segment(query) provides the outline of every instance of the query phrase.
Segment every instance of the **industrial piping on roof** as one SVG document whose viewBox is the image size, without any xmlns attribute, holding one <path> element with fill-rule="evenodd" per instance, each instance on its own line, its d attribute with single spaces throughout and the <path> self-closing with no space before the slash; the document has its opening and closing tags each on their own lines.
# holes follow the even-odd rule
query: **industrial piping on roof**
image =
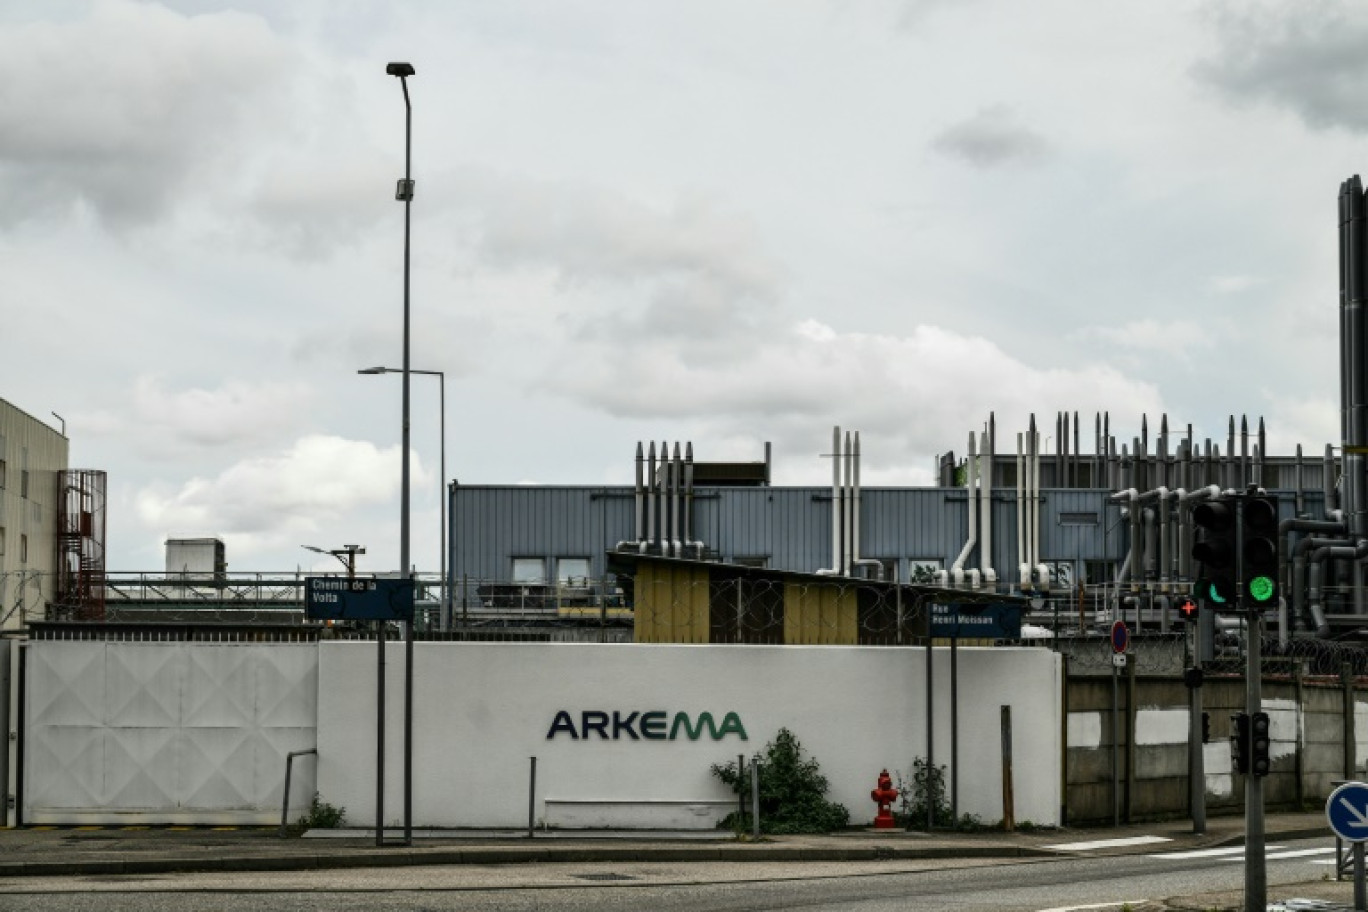
<svg viewBox="0 0 1368 912">
<path fill-rule="evenodd" d="M 640 552 L 644 554 L 655 541 L 657 528 L 656 521 L 656 467 L 655 442 L 651 441 L 649 449 L 647 462 L 646 513 L 646 535 L 640 546 Z"/>
<path fill-rule="evenodd" d="M 982 543 L 980 549 L 980 560 L 983 583 L 992 591 L 996 591 L 997 576 L 993 566 L 992 547 L 992 479 L 995 451 L 995 420 L 990 412 L 989 429 L 982 434 L 980 452 L 986 467 L 981 474 L 980 506 L 982 511 Z"/>
<path fill-rule="evenodd" d="M 680 535 L 680 515 L 682 476 L 682 458 L 679 444 L 676 440 L 674 445 L 673 456 L 668 477 L 671 491 L 671 548 L 675 557 L 682 558 L 683 554 L 683 547 Z"/>
<path fill-rule="evenodd" d="M 966 482 L 968 529 L 968 535 L 961 551 L 953 563 L 950 571 L 951 581 L 955 588 L 962 588 L 964 580 L 964 564 L 977 542 L 977 504 L 975 499 L 977 494 L 977 464 L 975 434 L 971 432 L 968 439 L 968 451 L 966 461 Z"/>
<path fill-rule="evenodd" d="M 685 526 L 684 541 L 685 548 L 696 548 L 696 559 L 703 560 L 705 549 L 705 542 L 693 538 L 693 525 L 692 521 L 693 513 L 694 485 L 694 460 L 691 442 L 687 442 L 686 446 L 684 466 L 684 480 L 685 494 L 684 517 Z"/>
<path fill-rule="evenodd" d="M 840 470 L 840 425 L 833 427 L 832 463 L 833 467 L 832 494 L 832 557 L 831 566 L 814 571 L 819 575 L 838 575 L 841 571 L 841 497 Z"/>
<path fill-rule="evenodd" d="M 620 551 L 626 548 L 636 547 L 645 552 L 645 543 L 643 535 L 644 520 L 643 516 L 644 506 L 644 489 L 643 482 L 644 468 L 643 463 L 644 459 L 642 443 L 639 441 L 637 446 L 635 460 L 634 515 L 634 539 L 629 541 L 618 541 L 614 549 Z"/>
<path fill-rule="evenodd" d="M 853 475 L 851 493 L 853 502 L 851 530 L 852 548 L 852 563 L 854 567 L 871 566 L 876 568 L 876 579 L 884 580 L 884 568 L 882 562 L 876 559 L 863 559 L 860 555 L 860 527 L 861 491 L 860 482 L 861 456 L 859 431 L 855 431 L 852 456 L 853 466 Z"/>
</svg>

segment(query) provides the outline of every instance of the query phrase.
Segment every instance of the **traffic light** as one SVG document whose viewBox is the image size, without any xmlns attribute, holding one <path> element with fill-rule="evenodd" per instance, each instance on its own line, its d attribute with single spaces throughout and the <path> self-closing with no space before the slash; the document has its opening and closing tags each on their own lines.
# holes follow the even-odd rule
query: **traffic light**
<svg viewBox="0 0 1368 912">
<path fill-rule="evenodd" d="M 1193 522 L 1200 532 L 1199 540 L 1193 545 L 1191 554 L 1201 565 L 1200 574 L 1195 587 L 1198 597 L 1204 599 L 1218 612 L 1238 609 L 1238 594 L 1235 582 L 1238 556 L 1236 519 L 1233 502 L 1223 495 L 1200 502 L 1193 510 Z"/>
<path fill-rule="evenodd" d="M 1262 712 L 1256 712 L 1249 717 L 1249 772 L 1256 777 L 1268 776 L 1271 767 L 1270 752 L 1271 742 L 1269 714 Z"/>
<path fill-rule="evenodd" d="M 1199 607 L 1195 599 L 1191 597 L 1184 596 L 1177 602 L 1177 615 L 1179 622 L 1195 622 L 1199 616 Z"/>
<path fill-rule="evenodd" d="M 1231 732 L 1230 737 L 1232 761 L 1235 772 L 1247 775 L 1249 771 L 1250 749 L 1249 745 L 1250 725 L 1250 716 L 1244 712 L 1230 715 L 1231 723 Z"/>
<path fill-rule="evenodd" d="M 1204 678 L 1203 668 L 1194 666 L 1185 669 L 1183 673 L 1183 677 L 1185 685 L 1188 689 L 1198 689 L 1203 686 Z"/>
<path fill-rule="evenodd" d="M 1240 501 L 1243 525 L 1242 548 L 1243 561 L 1241 573 L 1245 606 L 1253 608 L 1274 607 L 1278 601 L 1279 558 L 1278 547 L 1278 502 L 1276 497 L 1264 494 L 1248 494 Z"/>
<path fill-rule="evenodd" d="M 1206 744 L 1210 742 L 1210 713 L 1203 710 L 1201 718 L 1201 743 Z"/>
</svg>

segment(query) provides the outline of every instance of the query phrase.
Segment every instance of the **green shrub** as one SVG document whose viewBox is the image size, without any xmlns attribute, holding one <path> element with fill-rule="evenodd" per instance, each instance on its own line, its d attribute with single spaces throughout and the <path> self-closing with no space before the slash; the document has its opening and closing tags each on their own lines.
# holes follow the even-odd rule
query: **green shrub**
<svg viewBox="0 0 1368 912">
<path fill-rule="evenodd" d="M 321 800 L 320 794 L 316 792 L 313 797 L 309 809 L 306 814 L 299 819 L 297 826 L 303 829 L 332 829 L 344 826 L 346 821 L 345 807 L 337 807 Z"/>
<path fill-rule="evenodd" d="M 762 752 L 755 755 L 758 760 L 760 831 L 767 834 L 823 833 L 844 828 L 849 824 L 849 814 L 844 806 L 827 800 L 828 780 L 821 774 L 818 761 L 805 757 L 801 744 L 788 729 L 782 727 Z M 734 811 L 718 825 L 741 832 L 753 829 L 750 811 L 752 804 L 749 766 L 738 767 L 736 762 L 713 764 L 711 772 L 744 800 L 746 812 Z"/>
<path fill-rule="evenodd" d="M 898 825 L 911 829 L 921 829 L 927 826 L 929 799 L 934 791 L 933 826 L 971 832 L 986 829 L 985 825 L 977 815 L 962 814 L 957 818 L 953 815 L 945 782 L 946 766 L 933 767 L 923 757 L 914 758 L 911 782 L 904 780 L 901 771 L 895 771 L 895 784 L 899 791 L 899 808 L 895 816 Z"/>
</svg>

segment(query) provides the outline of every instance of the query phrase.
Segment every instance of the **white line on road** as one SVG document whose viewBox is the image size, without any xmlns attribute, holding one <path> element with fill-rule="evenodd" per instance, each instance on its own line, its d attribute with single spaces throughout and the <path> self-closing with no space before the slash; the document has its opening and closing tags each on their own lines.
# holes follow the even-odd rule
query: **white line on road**
<svg viewBox="0 0 1368 912">
<path fill-rule="evenodd" d="M 1244 847 L 1231 847 L 1229 848 L 1221 848 L 1194 850 L 1170 853 L 1160 853 L 1149 855 L 1148 857 L 1170 860 L 1205 858 L 1217 858 L 1221 856 L 1243 855 Z M 1281 846 L 1268 846 L 1265 851 L 1281 849 Z"/>
<path fill-rule="evenodd" d="M 1136 906 L 1147 902 L 1147 900 L 1128 900 L 1130 901 L 1113 902 L 1062 907 L 1055 907 L 1048 909 L 1037 910 L 1037 912 L 1082 912 L 1082 910 L 1088 910 L 1103 909 L 1117 907 Z"/>
<path fill-rule="evenodd" d="M 1085 851 L 1094 849 L 1133 846 L 1173 841 L 1169 838 L 1152 836 L 1135 837 L 1050 845 L 1042 847 L 1047 849 L 1073 851 Z M 1075 908 L 1093 908 L 1091 907 L 1071 907 Z M 1052 910 L 1043 910 L 1043 912 L 1052 912 Z"/>
<path fill-rule="evenodd" d="M 1291 850 L 1265 854 L 1265 860 L 1269 861 L 1274 860 L 1282 860 L 1305 857 L 1313 855 L 1320 855 L 1335 852 L 1334 846 L 1321 848 L 1298 850 Z M 1221 859 L 1228 861 L 1240 860 L 1238 859 Z"/>
</svg>

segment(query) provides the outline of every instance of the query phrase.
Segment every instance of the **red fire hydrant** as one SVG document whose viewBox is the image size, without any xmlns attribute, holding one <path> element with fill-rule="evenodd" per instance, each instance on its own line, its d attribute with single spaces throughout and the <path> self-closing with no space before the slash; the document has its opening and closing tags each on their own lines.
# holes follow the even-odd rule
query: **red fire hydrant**
<svg viewBox="0 0 1368 912">
<path fill-rule="evenodd" d="M 879 808 L 874 823 L 875 829 L 890 829 L 895 828 L 895 822 L 891 809 L 891 804 L 898 798 L 899 792 L 892 787 L 892 781 L 888 771 L 884 768 L 878 778 L 878 787 L 871 791 L 871 799 L 877 803 Z"/>
</svg>

